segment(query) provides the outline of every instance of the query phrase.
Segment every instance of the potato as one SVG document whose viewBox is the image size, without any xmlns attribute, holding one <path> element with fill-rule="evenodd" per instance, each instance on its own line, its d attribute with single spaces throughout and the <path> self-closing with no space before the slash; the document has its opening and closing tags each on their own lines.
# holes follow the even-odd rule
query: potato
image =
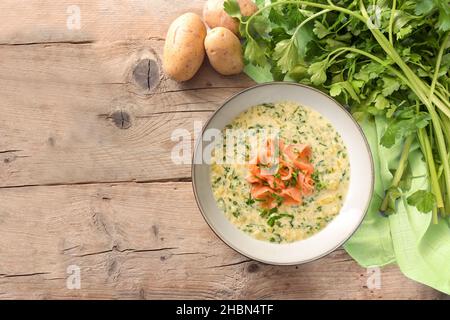
<svg viewBox="0 0 450 320">
<path fill-rule="evenodd" d="M 207 55 L 212 66 L 216 71 L 223 75 L 233 75 L 242 72 L 244 65 L 241 43 L 236 35 L 228 29 L 223 27 L 218 27 L 211 30 L 207 35 L 205 39 L 205 47 Z"/>
<path fill-rule="evenodd" d="M 196 73 L 200 67 L 204 59 L 205 53 L 204 44 L 204 40 L 206 36 L 206 28 L 203 22 L 199 16 L 193 13 L 185 13 L 172 22 L 169 28 L 164 46 L 163 61 L 163 68 L 167 76 L 177 81 L 186 81 L 192 78 Z"/>
<path fill-rule="evenodd" d="M 249 16 L 253 15 L 257 10 L 258 12 L 258 8 L 254 2 L 250 0 L 237 0 L 238 3 L 241 11 L 241 14 L 244 16 Z"/>
<path fill-rule="evenodd" d="M 224 11 L 223 6 L 224 0 L 208 0 L 205 4 L 203 12 L 203 18 L 207 25 L 211 28 L 222 27 L 226 28 L 230 30 L 238 36 L 239 30 L 239 24 L 238 20 L 231 17 Z M 258 6 L 250 0 L 237 0 L 241 10 L 242 16 L 250 16 L 258 10 Z"/>
</svg>

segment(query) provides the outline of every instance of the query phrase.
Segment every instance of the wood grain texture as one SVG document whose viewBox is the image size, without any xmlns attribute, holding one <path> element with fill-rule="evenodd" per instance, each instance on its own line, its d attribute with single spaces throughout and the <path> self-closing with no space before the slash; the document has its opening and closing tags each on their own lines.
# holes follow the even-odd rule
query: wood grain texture
<svg viewBox="0 0 450 320">
<path fill-rule="evenodd" d="M 194 121 L 203 121 L 228 97 L 253 83 L 244 76 L 220 77 L 208 66 L 204 67 L 193 80 L 181 85 L 165 78 L 161 72 L 157 73 L 157 84 L 150 89 L 142 87 L 142 72 L 139 62 L 160 61 L 162 41 L 141 41 L 87 44 L 62 44 L 19 46 L 4 46 L 0 48 L 0 76 L 2 116 L 0 120 L 0 151 L 19 150 L 0 154 L 0 186 L 10 186 L 73 183 L 92 181 L 135 181 L 186 178 L 190 176 L 190 166 L 175 165 L 171 160 L 171 150 L 177 142 L 170 139 L 175 128 L 188 130 L 193 138 Z M 127 116 L 127 127 L 122 129 L 121 117 Z"/>
<path fill-rule="evenodd" d="M 361 268 L 341 249 L 318 261 L 300 266 L 287 267 L 266 265 L 251 261 L 224 245 L 212 232 L 203 220 L 195 204 L 190 183 L 183 182 L 175 183 L 157 183 L 97 184 L 77 186 L 29 187 L 0 190 L 0 254 L 2 258 L 0 268 L 0 298 L 145 298 L 149 299 L 172 298 L 201 298 L 296 299 L 329 298 L 339 299 L 370 298 L 436 298 L 440 296 L 437 292 L 406 279 L 394 266 L 381 270 L 381 289 L 367 289 L 367 280 L 370 275 L 365 269 Z M 81 290 L 66 290 L 66 268 L 72 264 L 81 268 Z"/>
<path fill-rule="evenodd" d="M 372 290 L 367 287 L 368 272 L 360 267 L 341 249 L 318 261 L 301 266 L 275 267 L 251 261 L 227 247 L 210 230 L 197 209 L 189 182 L 190 170 L 189 165 L 174 165 L 169 155 L 176 142 L 171 140 L 173 130 L 183 128 L 191 140 L 195 120 L 204 121 L 229 96 L 254 83 L 245 76 L 223 77 L 214 72 L 206 61 L 192 81 L 180 84 L 167 79 L 161 71 L 161 53 L 166 30 L 173 19 L 186 11 L 201 12 L 204 0 L 80 0 L 75 2 L 80 10 L 80 29 L 67 28 L 67 22 L 73 12 L 73 1 L 3 0 L 0 4 L 0 157 L 0 299 L 29 298 L 118 298 L 129 299 L 194 298 L 295 299 L 306 298 L 350 299 L 381 298 L 432 299 L 444 298 L 440 293 L 405 278 L 394 265 L 381 270 L 381 288 Z M 81 290 L 70 290 L 66 288 L 67 267 L 75 264 L 81 268 Z"/>
<path fill-rule="evenodd" d="M 60 0 L 56 1 L 46 0 L 1 0 L 0 9 L 2 20 L 2 31 L 0 35 L 0 43 L 19 44 L 50 42 L 78 42 L 107 40 L 111 41 L 127 39 L 132 40 L 161 39 L 165 37 L 169 23 L 184 12 L 193 12 L 201 15 L 204 0 L 129 0 L 125 1 L 119 0 Z M 68 27 L 73 25 L 71 17 L 79 11 L 80 16 L 80 28 Z"/>
</svg>

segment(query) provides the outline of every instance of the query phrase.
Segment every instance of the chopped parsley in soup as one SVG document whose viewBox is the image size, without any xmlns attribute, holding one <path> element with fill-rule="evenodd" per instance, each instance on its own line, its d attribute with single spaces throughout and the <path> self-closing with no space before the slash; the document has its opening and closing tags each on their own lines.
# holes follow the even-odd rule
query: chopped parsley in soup
<svg viewBox="0 0 450 320">
<path fill-rule="evenodd" d="M 241 114 L 223 130 L 223 140 L 215 146 L 212 159 L 211 172 L 211 181 L 213 193 L 219 207 L 230 221 L 239 229 L 257 239 L 279 243 L 286 243 L 304 239 L 323 229 L 340 211 L 348 189 L 350 169 L 346 148 L 340 136 L 329 122 L 316 111 L 292 102 L 281 102 L 253 106 Z M 228 132 L 237 132 L 232 140 Z"/>
</svg>

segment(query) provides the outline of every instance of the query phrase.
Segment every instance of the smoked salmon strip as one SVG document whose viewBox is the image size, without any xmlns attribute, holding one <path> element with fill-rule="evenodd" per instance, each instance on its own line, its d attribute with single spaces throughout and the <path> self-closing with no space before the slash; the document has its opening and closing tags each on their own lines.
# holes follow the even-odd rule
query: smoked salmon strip
<svg viewBox="0 0 450 320">
<path fill-rule="evenodd" d="M 272 208 L 282 204 L 289 205 L 297 205 L 302 203 L 304 197 L 312 194 L 314 190 L 314 181 L 311 176 L 314 172 L 314 167 L 310 162 L 312 151 L 310 146 L 305 144 L 293 144 L 287 145 L 283 140 L 275 141 L 271 139 L 267 139 L 260 150 L 258 150 L 257 155 L 248 165 L 249 173 L 246 179 L 251 185 L 251 194 L 252 198 L 259 200 L 262 207 L 268 208 Z M 275 148 L 278 141 L 278 150 Z"/>
</svg>

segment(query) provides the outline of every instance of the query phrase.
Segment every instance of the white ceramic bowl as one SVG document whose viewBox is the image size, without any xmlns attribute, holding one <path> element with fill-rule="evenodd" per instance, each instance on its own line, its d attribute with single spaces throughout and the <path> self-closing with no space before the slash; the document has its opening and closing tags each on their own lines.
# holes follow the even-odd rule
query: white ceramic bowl
<svg viewBox="0 0 450 320">
<path fill-rule="evenodd" d="M 360 127 L 343 106 L 327 95 L 311 87 L 287 82 L 275 82 L 259 85 L 246 89 L 230 98 L 214 113 L 206 124 L 197 142 L 193 157 L 192 173 L 193 187 L 197 203 L 206 221 L 215 233 L 229 246 L 249 258 L 270 264 L 284 265 L 299 264 L 314 260 L 330 253 L 343 244 L 355 231 L 362 221 L 368 208 L 373 193 L 374 177 L 373 161 L 368 144 Z M 280 101 L 292 101 L 311 108 L 317 111 L 330 121 L 342 138 L 347 148 L 348 152 L 351 171 L 349 189 L 341 211 L 323 230 L 304 240 L 286 244 L 279 244 L 258 240 L 248 235 L 233 225 L 218 207 L 214 198 L 210 181 L 210 165 L 201 162 L 202 155 L 200 143 L 204 146 L 210 143 L 202 140 L 205 130 L 213 128 L 221 130 L 241 113 L 254 105 Z"/>
</svg>

